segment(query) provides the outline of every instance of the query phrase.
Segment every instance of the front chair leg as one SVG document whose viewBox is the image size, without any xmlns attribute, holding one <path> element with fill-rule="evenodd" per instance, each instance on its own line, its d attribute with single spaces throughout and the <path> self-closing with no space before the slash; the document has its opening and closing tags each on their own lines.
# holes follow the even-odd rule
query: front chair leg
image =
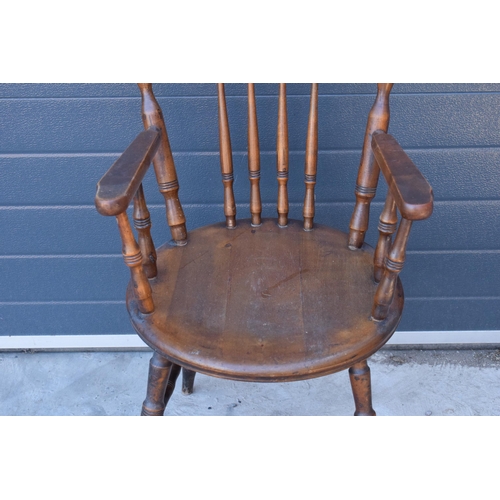
<svg viewBox="0 0 500 500">
<path fill-rule="evenodd" d="M 148 381 L 147 392 L 146 398 L 143 404 L 141 416 L 162 416 L 166 406 L 166 391 L 170 373 L 175 365 L 164 357 L 155 352 L 150 361 Z"/>
<path fill-rule="evenodd" d="M 187 395 L 192 394 L 193 392 L 194 381 L 196 373 L 197 372 L 184 368 L 182 370 L 182 392 Z"/>
<path fill-rule="evenodd" d="M 371 385 L 370 370 L 366 360 L 364 360 L 355 364 L 349 368 L 349 373 L 356 409 L 354 416 L 375 416 L 376 414 L 372 407 Z"/>
</svg>

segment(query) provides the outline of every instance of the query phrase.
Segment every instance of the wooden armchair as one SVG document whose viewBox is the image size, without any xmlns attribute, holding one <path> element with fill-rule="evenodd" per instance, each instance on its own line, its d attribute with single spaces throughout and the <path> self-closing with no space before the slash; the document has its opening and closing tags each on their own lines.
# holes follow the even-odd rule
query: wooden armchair
<svg viewBox="0 0 500 500">
<path fill-rule="evenodd" d="M 99 214 L 116 216 L 123 244 L 123 257 L 132 274 L 125 298 L 132 323 L 139 336 L 154 350 L 142 415 L 162 415 L 183 367 L 183 392 L 192 393 L 195 372 L 234 380 L 268 382 L 295 381 L 326 375 L 348 368 L 356 407 L 355 415 L 375 415 L 371 400 L 370 372 L 366 359 L 384 345 L 393 334 L 401 318 L 404 299 L 399 274 L 404 264 L 406 247 L 412 222 L 431 216 L 434 196 L 428 183 L 388 131 L 389 118 L 389 95 L 393 84 L 378 84 L 377 97 L 369 115 L 355 192 L 356 200 L 349 233 L 314 223 L 318 138 L 318 84 L 312 84 L 306 149 L 303 221 L 289 219 L 287 186 L 289 165 L 286 85 L 280 83 L 277 130 L 277 219 L 261 219 L 259 140 L 254 85 L 248 84 L 248 168 L 250 183 L 250 219 L 237 220 L 233 184 L 232 154 L 223 83 L 218 85 L 220 152 L 226 221 L 187 232 L 184 215 L 178 195 L 179 187 L 165 124 L 150 84 L 138 84 L 142 95 L 142 113 L 144 129 L 98 183 L 95 201 Z M 150 232 L 151 224 L 141 182 L 152 161 L 160 190 L 165 199 L 167 219 L 173 240 L 155 249 Z M 375 195 L 380 169 L 388 184 L 388 193 L 378 226 L 380 234 L 376 250 L 363 242 L 368 227 L 370 203 Z M 126 211 L 133 198 L 136 241 Z"/>
</svg>

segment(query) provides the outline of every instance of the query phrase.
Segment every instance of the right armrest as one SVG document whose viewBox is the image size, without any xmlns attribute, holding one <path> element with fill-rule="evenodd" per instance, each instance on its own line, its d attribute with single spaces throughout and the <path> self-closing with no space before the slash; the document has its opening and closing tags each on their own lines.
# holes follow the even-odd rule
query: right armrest
<svg viewBox="0 0 500 500">
<path fill-rule="evenodd" d="M 110 168 L 97 184 L 97 191 L 95 199 L 95 204 L 98 212 L 105 216 L 118 215 L 126 211 L 132 199 L 143 180 L 145 174 L 155 155 L 160 143 L 160 130 L 156 127 L 151 127 L 139 134 L 125 151 Z"/>
<path fill-rule="evenodd" d="M 372 137 L 372 149 L 376 160 L 387 182 L 402 217 L 408 220 L 420 220 L 428 218 L 433 212 L 433 194 L 431 186 L 394 138 L 382 131 L 376 131 Z"/>
</svg>

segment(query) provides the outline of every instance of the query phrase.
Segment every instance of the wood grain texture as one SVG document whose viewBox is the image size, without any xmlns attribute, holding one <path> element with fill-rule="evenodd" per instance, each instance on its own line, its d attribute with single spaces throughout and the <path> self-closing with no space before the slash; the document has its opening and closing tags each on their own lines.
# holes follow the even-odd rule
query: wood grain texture
<svg viewBox="0 0 500 500">
<path fill-rule="evenodd" d="M 234 231 L 226 232 L 224 222 L 191 231 L 189 245 L 185 247 L 162 246 L 158 250 L 158 277 L 151 283 L 157 311 L 146 317 L 139 313 L 132 286 L 128 288 L 127 303 L 133 325 L 144 341 L 175 363 L 201 373 L 238 380 L 270 381 L 299 380 L 327 374 L 347 368 L 369 356 L 388 340 L 399 322 L 403 305 L 403 292 L 399 281 L 386 320 L 379 322 L 372 321 L 370 317 L 376 286 L 373 281 L 373 249 L 364 244 L 358 253 L 347 250 L 347 234 L 321 225 L 316 225 L 314 231 L 305 232 L 301 221 L 290 220 L 287 229 L 281 228 L 272 219 L 264 219 L 261 227 L 253 228 L 248 220 L 242 220 Z"/>
<path fill-rule="evenodd" d="M 250 210 L 252 221 L 252 225 L 257 226 L 261 225 L 261 218 L 262 206 L 260 190 L 260 178 L 261 174 L 260 167 L 260 154 L 258 128 L 255 92 L 254 84 L 250 83 L 248 86 L 248 164 L 250 184 Z"/>
<path fill-rule="evenodd" d="M 95 198 L 95 205 L 99 213 L 110 216 L 124 212 L 138 189 L 155 154 L 160 143 L 160 131 L 156 127 L 152 127 L 140 133 L 125 151 L 97 183 L 97 190 Z"/>
<path fill-rule="evenodd" d="M 157 274 L 156 261 L 157 259 L 155 247 L 151 235 L 151 223 L 149 211 L 147 207 L 142 184 L 141 183 L 134 197 L 134 208 L 133 212 L 134 226 L 138 234 L 138 243 L 141 250 L 142 258 L 142 263 L 145 274 L 150 279 L 154 278 Z"/>
<path fill-rule="evenodd" d="M 379 238 L 374 257 L 374 281 L 379 282 L 382 276 L 383 270 L 385 267 L 385 260 L 391 247 L 392 239 L 392 235 L 396 230 L 398 221 L 395 201 L 391 193 L 389 192 L 386 197 L 385 205 L 380 216 L 380 219 L 378 227 L 379 231 Z"/>
<path fill-rule="evenodd" d="M 412 224 L 411 220 L 402 218 L 396 234 L 395 238 L 388 255 L 385 260 L 383 273 L 375 295 L 374 304 L 372 312 L 372 316 L 374 320 L 379 321 L 384 320 L 389 312 L 390 307 L 394 297 L 396 286 L 396 282 L 405 262 L 406 248 Z"/>
<path fill-rule="evenodd" d="M 376 161 L 382 171 L 394 199 L 402 216 L 410 220 L 422 220 L 431 216 L 433 209 L 433 193 L 430 185 L 398 143 L 392 136 L 381 131 L 376 131 L 373 135 L 372 146 Z"/>
<path fill-rule="evenodd" d="M 131 278 L 131 284 L 134 295 L 138 302 L 138 307 L 141 313 L 148 314 L 154 311 L 154 305 L 151 292 L 151 288 L 143 268 L 142 263 L 143 258 L 139 247 L 134 237 L 127 214 L 123 212 L 116 217 L 122 240 L 122 251 L 125 263 L 130 268 Z"/>
<path fill-rule="evenodd" d="M 371 143 L 373 133 L 377 130 L 387 131 L 389 124 L 390 113 L 389 108 L 389 97 L 393 84 L 379 84 L 375 101 L 370 111 L 368 118 L 362 152 L 355 191 L 356 199 L 356 203 L 350 224 L 349 245 L 350 249 L 356 249 L 360 247 L 364 240 L 365 234 L 368 228 L 370 204 L 376 193 L 379 175 L 379 170 L 378 166 L 374 161 L 373 153 Z"/>
<path fill-rule="evenodd" d="M 288 125 L 286 91 L 286 84 L 281 83 L 279 89 L 278 121 L 277 132 L 277 169 L 278 191 L 277 205 L 278 219 L 278 223 L 280 227 L 287 227 L 289 207 L 287 182 L 288 184 L 289 158 Z"/>
<path fill-rule="evenodd" d="M 236 226 L 236 206 L 233 189 L 234 178 L 233 169 L 232 153 L 230 133 L 224 89 L 224 84 L 218 83 L 218 106 L 219 128 L 220 160 L 222 176 L 222 180 L 224 187 L 224 212 L 226 219 L 226 224 L 227 228 L 232 229 Z"/>
<path fill-rule="evenodd" d="M 376 414 L 372 406 L 371 383 L 370 369 L 366 360 L 357 363 L 349 368 L 349 373 L 351 385 L 355 402 L 356 410 L 354 414 L 356 416 L 375 416 Z"/>
<path fill-rule="evenodd" d="M 306 188 L 303 211 L 304 223 L 304 229 L 308 231 L 312 230 L 313 226 L 313 221 L 315 213 L 315 198 L 314 189 L 316 182 L 318 151 L 318 84 L 312 84 L 309 116 L 306 145 L 305 160 L 305 182 Z"/>
<path fill-rule="evenodd" d="M 152 84 L 148 83 L 139 83 L 138 86 L 141 92 L 142 100 L 142 116 L 144 127 L 148 128 L 155 125 L 161 132 L 161 141 L 157 153 L 153 159 L 153 163 L 159 188 L 165 200 L 167 221 L 174 241 L 179 245 L 186 244 L 187 235 L 185 223 L 185 216 L 179 198 L 179 185 L 174 161 L 164 120 L 162 111 L 153 93 Z"/>
</svg>

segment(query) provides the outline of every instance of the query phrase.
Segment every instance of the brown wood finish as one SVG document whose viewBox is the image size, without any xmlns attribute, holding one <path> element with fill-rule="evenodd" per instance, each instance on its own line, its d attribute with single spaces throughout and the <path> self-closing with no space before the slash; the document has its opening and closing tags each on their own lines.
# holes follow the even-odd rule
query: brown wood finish
<svg viewBox="0 0 500 500">
<path fill-rule="evenodd" d="M 134 225 L 138 234 L 138 241 L 142 256 L 142 263 L 145 274 L 150 279 L 156 277 L 157 273 L 156 262 L 157 259 L 155 247 L 151 235 L 151 225 L 150 214 L 146 204 L 143 188 L 141 183 L 134 197 L 134 213 L 133 211 Z"/>
<path fill-rule="evenodd" d="M 250 184 L 250 209 L 253 227 L 261 225 L 261 218 L 262 206 L 260 192 L 260 154 L 257 117 L 255 93 L 254 84 L 248 83 L 248 163 Z"/>
<path fill-rule="evenodd" d="M 172 154 L 162 111 L 153 93 L 152 84 L 146 83 L 139 83 L 138 86 L 141 92 L 142 98 L 142 117 L 145 129 L 147 129 L 152 126 L 157 127 L 161 132 L 161 142 L 158 151 L 153 160 L 154 167 L 159 188 L 165 200 L 167 221 L 174 241 L 179 245 L 186 245 L 187 235 L 185 223 L 185 216 L 178 195 L 179 187 L 174 160 Z"/>
<path fill-rule="evenodd" d="M 183 393 L 188 395 L 193 393 L 194 381 L 196 373 L 194 371 L 184 368 L 182 370 L 182 391 Z"/>
<path fill-rule="evenodd" d="M 287 185 L 288 181 L 289 161 L 288 126 L 286 95 L 286 84 L 281 83 L 279 89 L 278 121 L 277 134 L 277 169 L 278 191 L 277 207 L 278 217 L 278 224 L 281 228 L 287 226 L 289 206 Z"/>
<path fill-rule="evenodd" d="M 307 134 L 306 149 L 305 172 L 305 182 L 306 188 L 303 211 L 304 223 L 304 229 L 308 231 L 312 230 L 315 211 L 314 189 L 316 182 L 318 151 L 318 84 L 312 84 L 311 93 L 309 118 Z"/>
<path fill-rule="evenodd" d="M 163 416 L 166 405 L 165 396 L 170 373 L 173 364 L 168 360 L 155 351 L 150 361 L 149 368 L 149 373 L 146 400 L 143 402 L 141 416 Z"/>
<path fill-rule="evenodd" d="M 232 229 L 236 226 L 236 207 L 233 189 L 233 184 L 234 180 L 233 171 L 232 152 L 229 127 L 224 86 L 225 85 L 219 82 L 218 87 L 219 130 L 220 152 L 220 157 L 222 176 L 222 180 L 224 187 L 224 212 L 226 219 L 226 224 L 227 228 Z"/>
<path fill-rule="evenodd" d="M 432 188 L 398 143 L 391 135 L 378 131 L 373 134 L 372 145 L 375 158 L 388 184 L 391 193 L 394 198 L 400 212 L 405 219 L 414 220 L 420 220 L 428 218 L 433 212 L 433 195 Z"/>
<path fill-rule="evenodd" d="M 355 364 L 349 368 L 349 373 L 351 385 L 355 402 L 356 410 L 354 414 L 356 416 L 375 416 L 376 414 L 372 407 L 371 384 L 370 368 L 369 367 L 366 360 L 364 360 Z"/>
<path fill-rule="evenodd" d="M 377 286 L 373 281 L 373 249 L 366 244 L 356 253 L 347 248 L 347 234 L 317 223 L 313 231 L 305 232 L 301 221 L 289 220 L 286 230 L 278 227 L 275 220 L 264 218 L 260 227 L 252 227 L 249 219 L 240 221 L 235 230 L 228 233 L 223 222 L 190 231 L 189 245 L 182 247 L 163 246 L 158 249 L 158 277 L 151 283 L 156 309 L 154 315 L 144 316 L 138 310 L 132 286 L 128 288 L 127 303 L 132 323 L 143 340 L 174 363 L 205 374 L 236 380 L 261 381 L 265 382 L 300 380 L 335 372 L 350 367 L 357 361 L 367 358 L 387 341 L 399 322 L 403 305 L 403 295 L 400 282 L 385 321 L 377 322 L 369 319 Z"/>
<path fill-rule="evenodd" d="M 132 277 L 127 290 L 127 306 L 133 326 L 141 337 L 154 350 L 142 415 L 162 415 L 182 368 L 182 392 L 191 394 L 196 372 L 234 380 L 270 382 L 302 380 L 348 369 L 356 408 L 355 415 L 373 415 L 368 357 L 384 345 L 394 332 L 401 318 L 404 300 L 399 274 L 403 266 L 412 221 L 428 217 L 432 211 L 432 188 L 393 138 L 386 133 L 389 119 L 388 95 L 393 84 L 379 84 L 377 96 L 369 116 L 356 192 L 356 205 L 348 234 L 313 222 L 318 147 L 317 84 L 312 85 L 306 148 L 304 222 L 288 219 L 288 139 L 285 84 L 280 84 L 277 141 L 278 219 L 263 219 L 259 188 L 260 164 L 254 84 L 248 86 L 248 134 L 251 219 L 235 222 L 236 211 L 232 186 L 232 164 L 230 138 L 223 84 L 219 84 L 219 124 L 226 222 L 210 225 L 191 231 L 188 245 L 166 243 L 156 250 L 151 238 L 149 215 L 141 183 L 152 157 L 160 186 L 166 200 L 172 234 L 185 236 L 182 210 L 178 202 L 175 172 L 161 112 L 149 84 L 141 84 L 145 125 L 155 126 L 143 131 L 97 184 L 96 207 L 103 215 L 116 215 L 123 244 L 123 255 Z M 390 186 L 379 224 L 380 236 L 376 251 L 363 242 L 369 218 L 369 206 L 378 182 L 380 169 Z M 126 211 L 134 196 L 134 220 L 138 233 L 139 245 L 135 240 Z M 393 243 L 392 238 L 397 224 L 397 208 L 402 216 Z"/>
<path fill-rule="evenodd" d="M 379 238 L 374 257 L 374 280 L 378 283 L 382 276 L 383 271 L 385 267 L 385 261 L 391 245 L 392 239 L 392 235 L 396 230 L 398 218 L 397 217 L 396 205 L 393 197 L 389 190 L 386 199 L 385 204 L 381 214 L 378 227 L 379 231 Z"/>
<path fill-rule="evenodd" d="M 389 124 L 390 113 L 389 110 L 389 97 L 393 84 L 379 84 L 375 102 L 370 111 L 367 125 L 355 191 L 356 199 L 356 203 L 350 224 L 349 243 L 349 247 L 352 249 L 360 248 L 364 240 L 365 234 L 368 228 L 370 204 L 376 193 L 380 169 L 374 160 L 371 144 L 372 134 L 377 130 L 387 131 Z"/>
<path fill-rule="evenodd" d="M 97 191 L 95 199 L 95 204 L 98 212 L 107 216 L 120 214 L 126 210 L 140 185 L 153 157 L 156 153 L 160 137 L 158 128 L 152 128 L 140 133 L 126 150 L 97 183 Z"/>
<path fill-rule="evenodd" d="M 393 299 L 397 278 L 404 265 L 406 248 L 411 227 L 412 221 L 402 218 L 390 251 L 385 260 L 385 265 L 381 279 L 375 295 L 374 304 L 372 315 L 373 319 L 378 321 L 383 320 L 387 317 L 388 311 Z"/>
<path fill-rule="evenodd" d="M 130 268 L 131 276 L 131 282 L 133 289 L 134 296 L 138 302 L 138 307 L 141 313 L 148 314 L 154 312 L 154 305 L 151 292 L 151 288 L 142 265 L 143 257 L 140 249 L 134 237 L 130 223 L 126 212 L 123 212 L 116 217 L 123 245 L 122 250 L 125 263 Z"/>
</svg>

